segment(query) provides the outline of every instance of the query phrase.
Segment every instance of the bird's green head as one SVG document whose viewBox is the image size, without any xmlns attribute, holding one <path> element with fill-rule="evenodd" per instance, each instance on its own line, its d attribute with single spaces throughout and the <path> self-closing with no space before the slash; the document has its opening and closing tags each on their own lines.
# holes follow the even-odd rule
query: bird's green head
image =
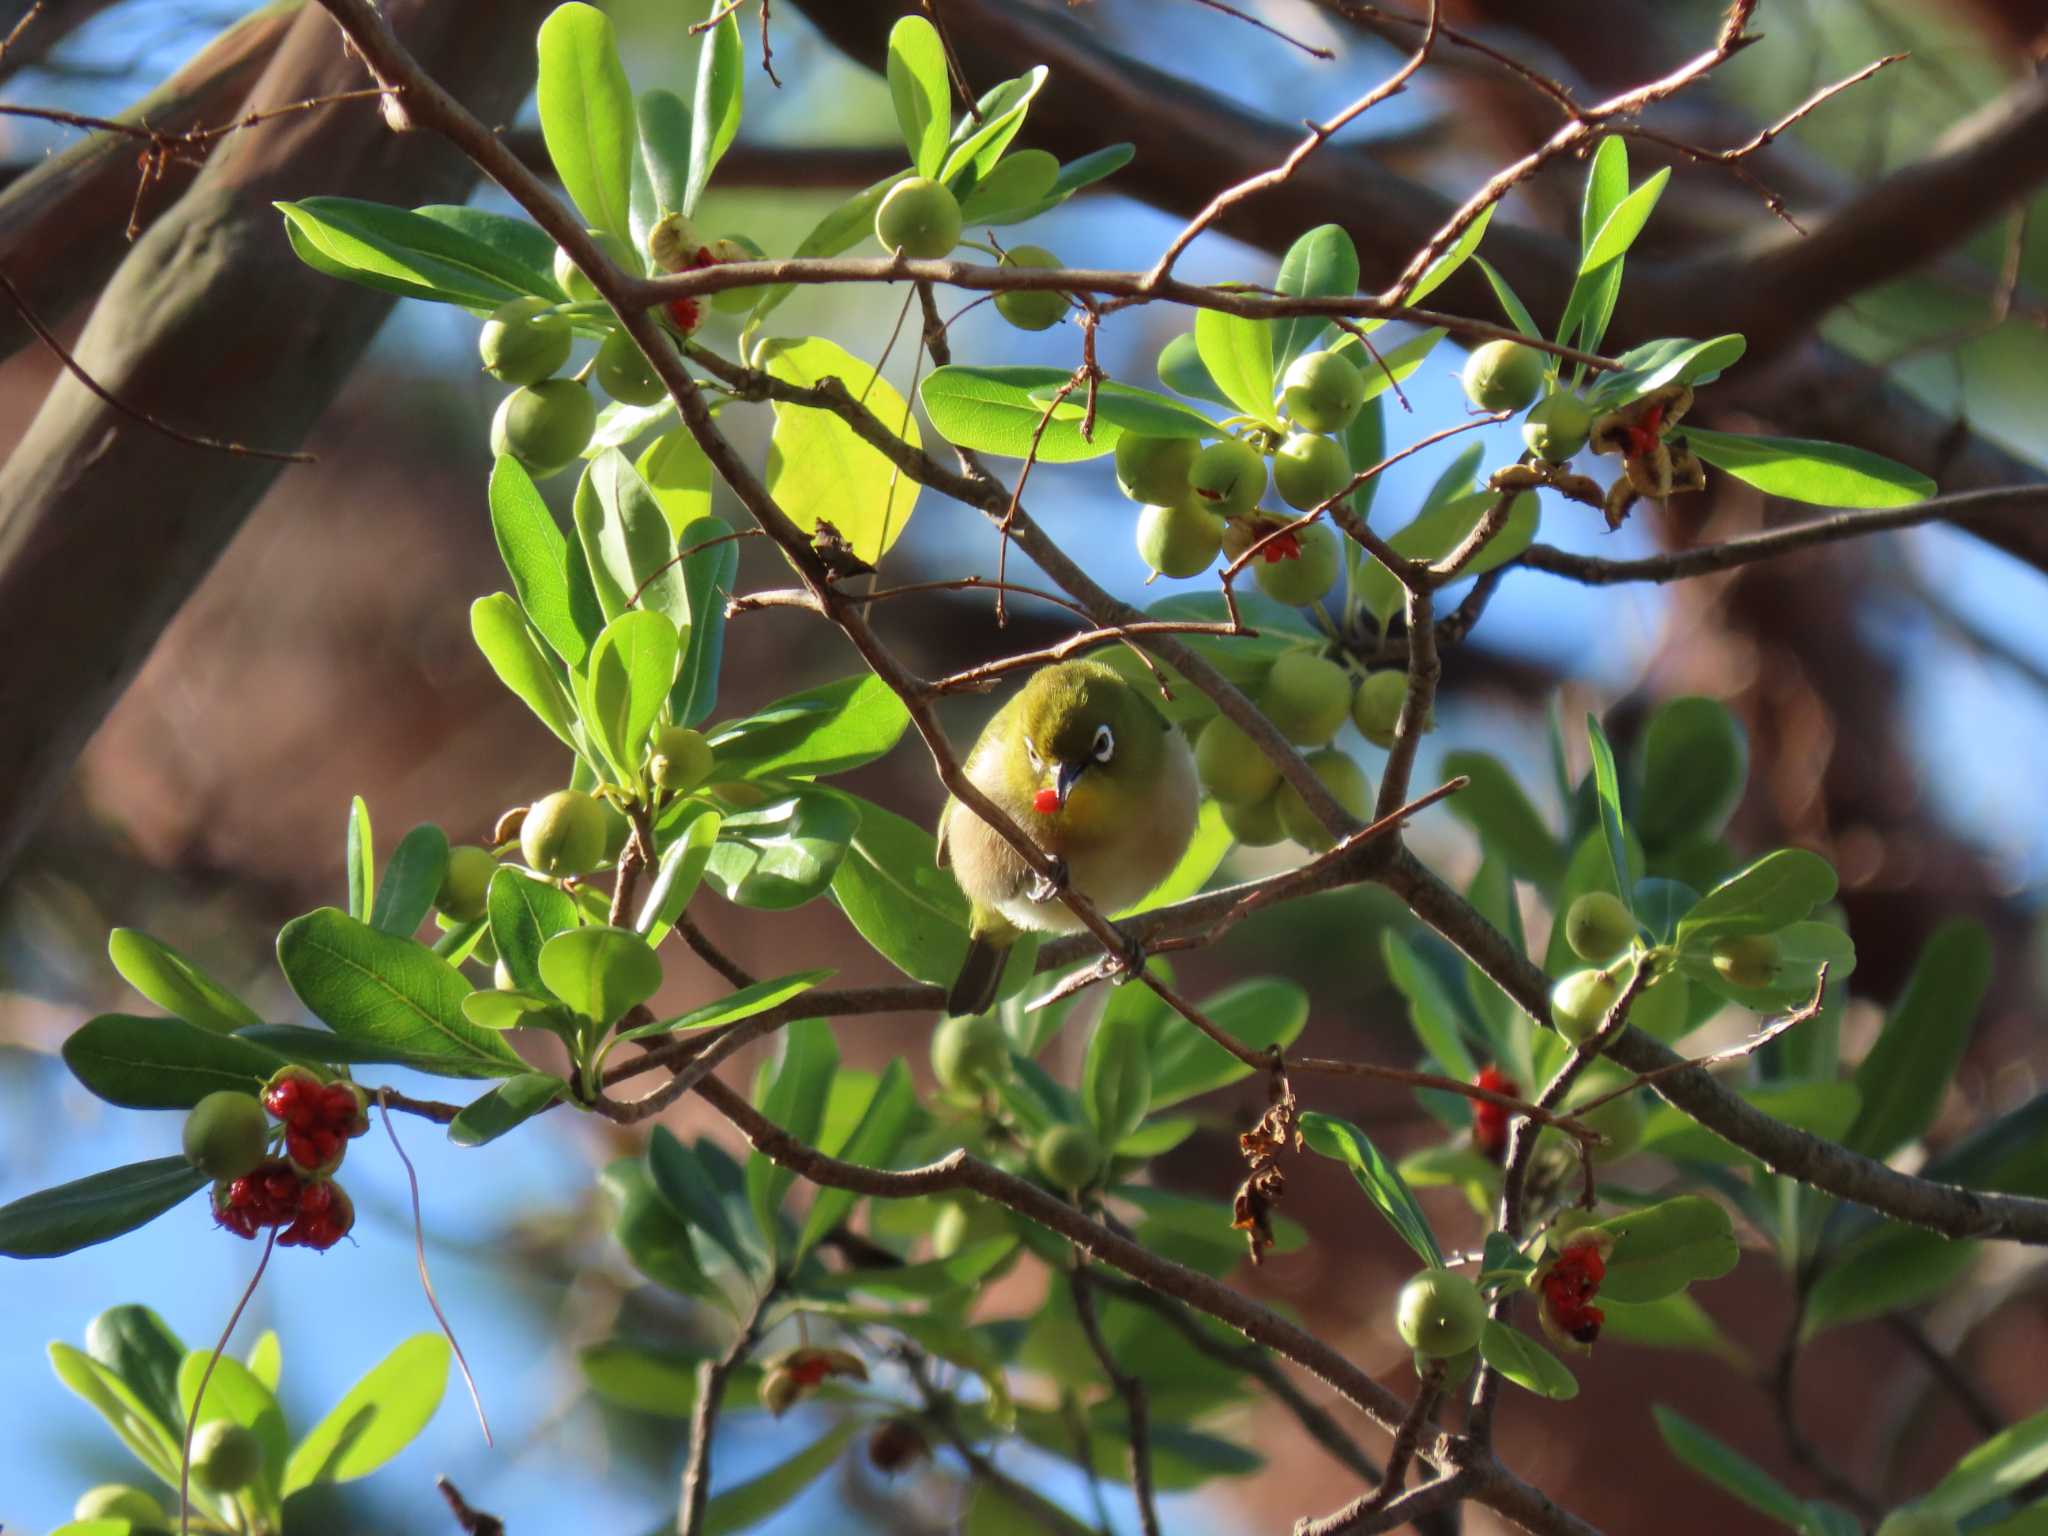
<svg viewBox="0 0 2048 1536">
<path fill-rule="evenodd" d="M 1017 714 L 1022 759 L 1035 784 L 1034 809 L 1045 816 L 1065 811 L 1070 822 L 1114 817 L 1155 780 L 1166 748 L 1167 721 L 1113 669 L 1097 662 L 1077 661 L 1046 666 L 1032 676 L 1019 698 Z"/>
</svg>

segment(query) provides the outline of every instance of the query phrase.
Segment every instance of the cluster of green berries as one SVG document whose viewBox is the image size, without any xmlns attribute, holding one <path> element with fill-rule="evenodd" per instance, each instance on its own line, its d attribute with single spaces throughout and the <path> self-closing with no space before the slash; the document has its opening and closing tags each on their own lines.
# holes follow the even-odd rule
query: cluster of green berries
<svg viewBox="0 0 2048 1536">
<path fill-rule="evenodd" d="M 632 338 L 616 328 L 605 337 L 588 367 L 574 376 L 558 377 L 570 358 L 574 323 L 558 304 L 534 295 L 509 301 L 487 319 L 478 338 L 483 369 L 499 382 L 517 386 L 500 404 L 491 424 L 493 454 L 513 456 L 538 480 L 573 465 L 588 446 L 596 427 L 597 405 L 586 380 L 620 403 L 642 407 L 661 400 L 666 388 Z M 733 235 L 702 244 L 680 216 L 670 215 L 651 233 L 647 264 L 617 236 L 598 230 L 587 231 L 609 260 L 629 273 L 676 272 L 728 262 L 758 259 L 763 253 L 751 240 Z M 599 298 L 595 288 L 564 250 L 556 250 L 554 280 L 572 303 L 590 303 Z M 667 324 L 678 336 L 688 336 L 702 322 L 703 300 L 682 297 L 664 307 Z M 709 300 L 721 312 L 744 312 L 758 299 L 759 289 L 724 290 Z"/>
<path fill-rule="evenodd" d="M 950 254 L 960 241 L 964 222 L 959 202 L 951 190 L 936 179 L 913 176 L 896 183 L 877 208 L 875 223 L 876 238 L 885 249 L 918 260 L 938 260 Z M 1065 295 L 1055 290 L 999 291 L 994 300 L 998 313 L 1014 327 L 1028 331 L 1043 331 L 1062 321 L 1070 305 Z M 1025 244 L 1000 253 L 1000 266 L 1052 270 L 1063 266 L 1059 258 L 1045 247 Z"/>
<path fill-rule="evenodd" d="M 1564 922 L 1567 945 L 1589 967 L 1569 973 L 1554 986 L 1551 999 L 1551 1021 L 1565 1038 L 1576 1045 L 1597 1031 L 1642 960 L 1639 925 L 1626 906 L 1611 892 L 1593 891 L 1578 897 L 1566 911 Z M 1759 988 L 1771 984 L 1782 963 L 1781 946 L 1773 934 L 1732 935 L 1713 944 L 1710 963 L 1724 980 L 1736 987 Z M 1690 1005 L 1688 984 L 1673 970 L 1653 978 L 1631 1004 L 1631 1022 L 1663 1040 L 1681 1034 Z"/>
<path fill-rule="evenodd" d="M 1586 445 L 1594 417 L 1591 409 L 1579 396 L 1550 378 L 1550 361 L 1544 353 L 1511 340 L 1493 340 L 1471 351 L 1461 377 L 1467 397 L 1479 411 L 1529 412 L 1522 428 L 1525 445 L 1537 459 L 1557 463 L 1568 461 Z"/>
<path fill-rule="evenodd" d="M 999 1022 L 985 1014 L 948 1018 L 933 1034 L 931 1053 L 934 1074 L 942 1088 L 959 1099 L 984 1099 L 1013 1070 L 1010 1047 Z M 1086 1125 L 1061 1122 L 1042 1131 L 1030 1145 L 1032 1165 L 1050 1186 L 1065 1193 L 1090 1188 L 1103 1173 L 1107 1159 L 1102 1143 Z M 966 1239 L 967 1216 L 963 1209 L 939 1254 L 943 1257 Z"/>
</svg>

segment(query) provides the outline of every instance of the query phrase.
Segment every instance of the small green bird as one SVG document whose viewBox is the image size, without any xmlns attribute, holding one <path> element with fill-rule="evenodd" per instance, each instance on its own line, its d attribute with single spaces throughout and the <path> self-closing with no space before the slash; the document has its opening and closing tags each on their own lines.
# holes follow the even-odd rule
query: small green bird
<svg viewBox="0 0 2048 1536">
<path fill-rule="evenodd" d="M 1068 885 L 1108 915 L 1135 903 L 1163 880 L 1185 852 L 1196 826 L 1200 795 L 1191 751 L 1183 735 L 1117 672 L 1099 662 L 1073 661 L 1043 667 L 990 719 L 963 766 L 968 778 L 1065 869 Z M 1049 883 L 1037 876 L 1004 838 L 972 811 L 949 799 L 938 825 L 938 863 L 952 871 L 971 908 L 971 948 L 947 999 L 949 1016 L 980 1013 L 994 1002 L 1009 948 L 1024 931 L 1071 932 L 1082 926 Z"/>
</svg>

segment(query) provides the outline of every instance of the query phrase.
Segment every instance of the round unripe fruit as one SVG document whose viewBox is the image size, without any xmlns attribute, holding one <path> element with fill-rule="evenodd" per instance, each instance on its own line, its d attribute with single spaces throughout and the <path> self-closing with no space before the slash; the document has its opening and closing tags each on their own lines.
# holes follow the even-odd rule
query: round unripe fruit
<svg viewBox="0 0 2048 1536">
<path fill-rule="evenodd" d="M 1564 1111 L 1607 1139 L 1590 1150 L 1595 1164 L 1616 1162 L 1630 1155 L 1641 1143 L 1647 1121 L 1647 1113 L 1640 1091 L 1633 1091 L 1582 1113 L 1575 1105 L 1596 1099 L 1620 1086 L 1622 1080 L 1609 1072 L 1583 1079 L 1579 1089 L 1566 1100 Z"/>
<path fill-rule="evenodd" d="M 200 1425 L 193 1435 L 191 1443 L 191 1473 L 193 1480 L 206 1490 L 217 1493 L 234 1493 L 253 1485 L 261 1475 L 263 1456 L 261 1443 L 251 1429 L 224 1419 L 215 1419 Z"/>
<path fill-rule="evenodd" d="M 1207 792 L 1224 805 L 1249 805 L 1265 800 L 1279 781 L 1279 771 L 1247 733 L 1227 717 L 1218 716 L 1207 723 L 1195 744 L 1195 761 L 1200 782 Z"/>
<path fill-rule="evenodd" d="M 654 741 L 649 770 L 658 786 L 673 793 L 685 793 L 698 787 L 709 777 L 713 767 L 714 753 L 702 733 L 690 727 L 672 726 L 659 731 Z"/>
<path fill-rule="evenodd" d="M 1712 961 L 1715 971 L 1732 985 L 1747 988 L 1768 986 L 1778 971 L 1781 951 L 1777 937 L 1767 934 L 1752 934 L 1725 939 L 1715 944 L 1712 953 Z"/>
<path fill-rule="evenodd" d="M 745 235 L 728 235 L 715 240 L 708 249 L 716 263 L 725 263 L 765 259 L 766 253 L 760 245 Z M 711 298 L 712 307 L 720 313 L 739 314 L 752 309 L 765 291 L 759 286 L 722 290 Z"/>
<path fill-rule="evenodd" d="M 487 913 L 489 887 L 498 865 L 487 849 L 473 845 L 462 845 L 451 849 L 446 869 L 434 905 L 447 917 L 458 922 L 471 922 L 483 918 Z"/>
<path fill-rule="evenodd" d="M 666 397 L 666 388 L 632 337 L 622 330 L 609 335 L 600 346 L 594 361 L 594 377 L 600 388 L 613 399 L 627 405 L 647 406 Z"/>
<path fill-rule="evenodd" d="M 1142 509 L 1136 527 L 1136 546 L 1141 557 L 1152 570 L 1171 578 L 1186 578 L 1200 574 L 1214 563 L 1221 548 L 1224 520 L 1190 497 L 1170 505 L 1148 505 Z"/>
<path fill-rule="evenodd" d="M 1300 745 L 1318 746 L 1328 744 L 1347 716 L 1351 700 L 1351 678 L 1343 667 L 1307 649 L 1283 653 L 1273 664 L 1258 698 L 1261 709 L 1288 740 Z"/>
<path fill-rule="evenodd" d="M 1930 1510 L 1906 1508 L 1892 1511 L 1877 1529 L 1875 1536 L 1959 1536 L 1959 1527 L 1954 1520 Z"/>
<path fill-rule="evenodd" d="M 573 338 L 569 326 L 558 318 L 546 316 L 550 306 L 546 300 L 530 296 L 507 302 L 486 319 L 479 336 L 479 351 L 486 373 L 503 383 L 526 386 L 552 376 L 567 362 Z"/>
<path fill-rule="evenodd" d="M 1533 407 L 1523 425 L 1524 441 L 1529 450 L 1542 460 L 1561 463 L 1568 460 L 1584 447 L 1590 432 L 1593 412 L 1581 399 L 1567 391 L 1558 391 L 1551 394 Z"/>
<path fill-rule="evenodd" d="M 1477 1287 L 1468 1277 L 1444 1268 L 1430 1268 L 1412 1277 L 1402 1288 L 1396 1303 L 1396 1326 L 1403 1341 L 1418 1354 L 1433 1359 L 1448 1359 L 1475 1347 L 1486 1318 L 1486 1305 Z"/>
<path fill-rule="evenodd" d="M 1348 813 L 1361 819 L 1369 815 L 1372 800 L 1370 783 L 1364 771 L 1348 755 L 1336 749 L 1328 748 L 1307 755 L 1306 763 Z M 1283 781 L 1275 793 L 1279 822 L 1289 837 L 1309 850 L 1322 853 L 1334 845 L 1335 839 L 1322 825 L 1293 786 Z"/>
<path fill-rule="evenodd" d="M 1604 964 L 1630 945 L 1637 935 L 1637 923 L 1627 907 L 1611 892 L 1595 890 L 1581 895 L 1570 905 L 1565 918 L 1565 938 L 1572 951 L 1581 959 L 1596 965 Z"/>
<path fill-rule="evenodd" d="M 1171 505 L 1187 500 L 1191 490 L 1189 474 L 1202 446 L 1197 439 L 1147 436 L 1128 432 L 1119 437 L 1114 452 L 1115 475 L 1121 492 L 1130 499 L 1144 504 Z"/>
<path fill-rule="evenodd" d="M 958 1094 L 979 1094 L 996 1081 L 1008 1076 L 1011 1065 L 1008 1043 L 1000 1024 L 988 1014 L 950 1018 L 942 1022 L 934 1033 L 931 1050 L 934 1073 L 941 1085 Z"/>
<path fill-rule="evenodd" d="M 1403 671 L 1384 669 L 1370 672 L 1362 679 L 1351 705 L 1353 723 L 1365 739 L 1383 749 L 1391 749 L 1408 690 L 1408 677 Z"/>
<path fill-rule="evenodd" d="M 1319 522 L 1297 530 L 1298 555 L 1268 562 L 1263 551 L 1253 556 L 1252 568 L 1258 585 L 1265 595 L 1288 606 L 1304 606 L 1320 602 L 1335 585 L 1341 568 L 1341 553 L 1336 534 Z"/>
<path fill-rule="evenodd" d="M 521 847 L 526 863 L 537 871 L 554 877 L 586 874 L 603 862 L 607 828 L 603 807 L 592 795 L 576 790 L 560 790 L 534 803 L 521 830 Z"/>
<path fill-rule="evenodd" d="M 1340 432 L 1349 426 L 1364 402 L 1364 379 L 1357 367 L 1341 354 L 1325 351 L 1305 353 L 1290 366 L 1283 378 L 1282 405 L 1287 418 L 1306 431 L 1324 433 Z"/>
<path fill-rule="evenodd" d="M 1189 485 L 1207 508 L 1223 516 L 1239 516 L 1252 510 L 1263 496 L 1268 482 L 1264 456 L 1248 444 L 1228 437 L 1199 450 L 1188 473 Z"/>
<path fill-rule="evenodd" d="M 548 379 L 513 392 L 502 401 L 493 419 L 490 438 L 493 454 L 514 457 L 536 480 L 550 477 L 574 463 L 588 444 L 595 429 L 597 408 L 588 390 L 574 379 Z"/>
<path fill-rule="evenodd" d="M 995 307 L 1004 319 L 1017 328 L 1029 331 L 1042 331 L 1058 323 L 1064 316 L 1068 307 L 1067 296 L 1057 291 L 1000 291 L 995 298 Z M 1010 249 L 1003 258 L 1002 265 L 1043 269 L 1057 269 L 1062 263 L 1053 253 L 1037 245 L 1019 245 Z"/>
<path fill-rule="evenodd" d="M 1272 476 L 1275 489 L 1286 504 L 1302 512 L 1315 508 L 1344 488 L 1353 474 L 1345 451 L 1332 437 L 1306 432 L 1289 436 L 1273 456 Z"/>
<path fill-rule="evenodd" d="M 267 1153 L 270 1122 L 261 1102 L 252 1093 L 235 1090 L 220 1090 L 205 1095 L 188 1113 L 184 1123 L 182 1141 L 185 1158 L 196 1168 L 214 1180 L 241 1178 L 263 1161 Z"/>
<path fill-rule="evenodd" d="M 1563 1038 L 1575 1045 L 1581 1043 L 1598 1031 L 1620 993 L 1621 986 L 1614 976 L 1603 970 L 1585 969 L 1566 975 L 1553 989 L 1551 999 L 1551 1020 Z"/>
<path fill-rule="evenodd" d="M 911 259 L 937 259 L 946 256 L 958 242 L 962 225 L 961 210 L 955 197 L 944 185 L 929 178 L 913 177 L 897 184 L 884 198 L 876 213 L 876 236 L 884 248 L 893 252 L 899 248 Z"/>
<path fill-rule="evenodd" d="M 931 1230 L 933 1255 L 941 1259 L 948 1258 L 963 1249 L 978 1243 L 1012 1235 L 1012 1228 L 1001 1207 L 985 1199 L 975 1198 L 948 1203 L 942 1209 Z"/>
<path fill-rule="evenodd" d="M 1483 411 L 1517 411 L 1536 401 L 1543 388 L 1545 365 L 1543 354 L 1513 341 L 1497 340 L 1485 343 L 1469 355 L 1462 376 L 1463 387 L 1471 403 Z"/>
<path fill-rule="evenodd" d="M 1236 842 L 1254 848 L 1271 846 L 1285 840 L 1288 834 L 1280 819 L 1279 810 L 1279 793 L 1277 789 L 1260 800 L 1241 804 L 1220 803 L 1222 820 Z"/>
<path fill-rule="evenodd" d="M 74 1507 L 73 1516 L 76 1521 L 107 1520 L 126 1520 L 135 1532 L 169 1530 L 170 1521 L 162 1505 L 146 1491 L 127 1485 L 109 1484 L 92 1488 L 80 1496 Z"/>
<path fill-rule="evenodd" d="M 600 295 L 565 249 L 557 247 L 553 261 L 553 275 L 558 286 L 574 301 L 595 301 Z M 585 231 L 613 264 L 630 275 L 639 276 L 642 270 L 638 257 L 624 241 L 608 232 L 593 229 Z"/>
<path fill-rule="evenodd" d="M 1061 1124 L 1051 1128 L 1039 1138 L 1034 1148 L 1034 1162 L 1046 1179 L 1057 1188 L 1071 1190 L 1084 1188 L 1093 1181 L 1101 1169 L 1103 1157 L 1102 1148 L 1092 1132 L 1079 1124 Z"/>
</svg>

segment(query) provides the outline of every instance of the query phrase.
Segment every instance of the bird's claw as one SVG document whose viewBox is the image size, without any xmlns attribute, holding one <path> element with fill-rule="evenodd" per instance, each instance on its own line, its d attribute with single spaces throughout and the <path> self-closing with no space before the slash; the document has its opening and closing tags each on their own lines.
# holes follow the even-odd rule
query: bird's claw
<svg viewBox="0 0 2048 1536">
<path fill-rule="evenodd" d="M 1121 944 L 1113 956 L 1117 968 L 1114 974 L 1116 983 L 1120 985 L 1141 976 L 1149 956 L 1143 942 L 1117 929 Z"/>
<path fill-rule="evenodd" d="M 1028 893 L 1029 899 L 1035 903 L 1046 903 L 1057 899 L 1069 886 L 1070 876 L 1067 864 L 1063 859 L 1053 858 L 1050 874 L 1036 874 Z"/>
</svg>

